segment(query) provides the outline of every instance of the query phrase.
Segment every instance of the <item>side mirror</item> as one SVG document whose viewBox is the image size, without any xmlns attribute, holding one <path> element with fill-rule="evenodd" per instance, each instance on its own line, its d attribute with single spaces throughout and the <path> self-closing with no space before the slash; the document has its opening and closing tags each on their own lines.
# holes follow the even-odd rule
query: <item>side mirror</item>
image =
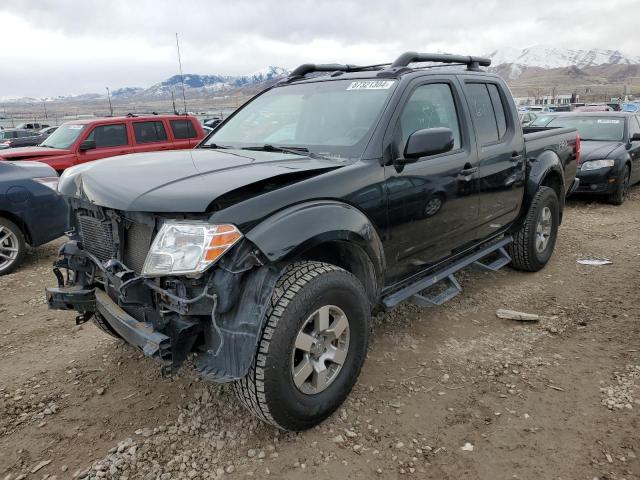
<svg viewBox="0 0 640 480">
<path fill-rule="evenodd" d="M 411 134 L 407 141 L 404 152 L 404 163 L 410 163 L 422 157 L 444 153 L 453 149 L 454 143 L 453 131 L 448 128 L 437 127 L 439 128 L 433 128 L 418 130 Z"/>
<path fill-rule="evenodd" d="M 96 148 L 96 144 L 95 140 L 85 140 L 80 144 L 79 149 L 81 151 L 85 151 L 89 150 L 94 149 Z"/>
<path fill-rule="evenodd" d="M 630 139 L 631 142 L 638 141 L 640 141 L 640 133 L 634 133 Z"/>
</svg>

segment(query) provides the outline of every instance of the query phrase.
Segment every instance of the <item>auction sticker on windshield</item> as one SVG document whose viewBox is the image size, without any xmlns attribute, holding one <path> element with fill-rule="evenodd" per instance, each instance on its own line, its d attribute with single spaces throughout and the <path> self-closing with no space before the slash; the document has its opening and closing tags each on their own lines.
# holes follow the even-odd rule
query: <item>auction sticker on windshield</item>
<svg viewBox="0 0 640 480">
<path fill-rule="evenodd" d="M 598 118 L 597 123 L 604 124 L 619 124 L 621 121 L 617 119 L 599 119 Z"/>
<path fill-rule="evenodd" d="M 385 80 L 387 81 L 371 80 L 373 81 L 354 81 L 348 86 L 346 90 L 378 90 L 389 89 L 394 83 L 394 81 Z"/>
</svg>

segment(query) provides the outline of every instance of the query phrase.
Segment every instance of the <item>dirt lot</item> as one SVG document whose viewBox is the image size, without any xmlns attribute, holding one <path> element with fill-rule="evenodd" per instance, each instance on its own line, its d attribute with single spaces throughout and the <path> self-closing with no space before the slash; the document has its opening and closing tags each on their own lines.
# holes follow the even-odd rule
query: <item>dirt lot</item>
<svg viewBox="0 0 640 480">
<path fill-rule="evenodd" d="M 342 410 L 316 429 L 301 434 L 284 434 L 253 419 L 237 405 L 228 387 L 203 384 L 187 366 L 176 378 L 161 378 L 158 366 L 129 347 L 103 335 L 92 323 L 75 328 L 72 314 L 46 310 L 43 288 L 53 283 L 50 267 L 58 242 L 36 250 L 17 273 L 0 278 L 0 476 L 3 480 L 87 477 L 161 479 L 194 478 L 304 478 L 561 479 L 640 479 L 640 187 L 636 187 L 622 208 L 584 200 L 569 202 L 555 255 L 546 269 L 534 275 L 505 269 L 495 274 L 471 272 L 460 276 L 465 292 L 444 307 L 427 310 L 408 305 L 376 318 L 368 358 L 358 384 Z M 544 315 L 540 323 L 523 323 L 495 318 L 498 307 Z M 589 256 L 612 259 L 612 266 L 583 266 L 575 261 Z"/>
</svg>

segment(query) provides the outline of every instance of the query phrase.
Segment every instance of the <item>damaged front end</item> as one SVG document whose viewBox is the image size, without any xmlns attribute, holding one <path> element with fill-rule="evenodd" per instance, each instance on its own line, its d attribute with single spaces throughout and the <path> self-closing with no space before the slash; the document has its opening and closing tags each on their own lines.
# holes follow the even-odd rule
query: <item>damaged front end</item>
<svg viewBox="0 0 640 480">
<path fill-rule="evenodd" d="M 210 226 L 205 219 L 186 215 L 170 218 L 148 213 L 132 213 L 102 208 L 73 198 L 72 203 L 72 232 L 70 241 L 61 247 L 54 269 L 59 286 L 45 290 L 50 309 L 77 310 L 76 323 L 84 323 L 93 317 L 103 329 L 137 347 L 147 356 L 158 359 L 167 373 L 179 368 L 191 352 L 196 353 L 195 364 L 198 370 L 207 380 L 221 382 L 243 378 L 252 363 L 271 294 L 279 273 L 278 268 L 268 262 L 258 249 L 244 237 L 235 239 L 232 245 L 223 250 L 211 240 L 211 245 L 204 249 L 197 269 L 190 272 L 171 273 L 172 265 L 188 256 L 175 248 L 184 238 L 171 238 L 174 257 L 163 252 L 161 234 L 170 225 Z M 152 269 L 169 269 L 162 274 L 147 274 Z M 217 240 L 224 239 L 225 233 L 216 233 L 214 225 L 213 234 Z M 221 252 L 219 259 L 213 257 Z"/>
</svg>

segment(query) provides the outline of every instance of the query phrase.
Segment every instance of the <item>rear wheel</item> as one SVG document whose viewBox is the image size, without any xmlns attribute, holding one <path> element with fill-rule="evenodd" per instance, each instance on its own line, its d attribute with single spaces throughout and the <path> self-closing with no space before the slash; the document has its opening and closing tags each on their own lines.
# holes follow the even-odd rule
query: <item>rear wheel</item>
<svg viewBox="0 0 640 480">
<path fill-rule="evenodd" d="M 513 237 L 513 242 L 506 248 L 512 258 L 511 266 L 519 270 L 530 271 L 538 271 L 544 267 L 552 255 L 555 245 L 559 223 L 559 201 L 556 193 L 552 188 L 541 186 L 535 196 L 523 224 Z"/>
<path fill-rule="evenodd" d="M 19 227 L 12 222 L 4 218 L 0 218 L 0 276 L 13 272 L 23 260 L 26 250 L 26 245 L 24 236 Z"/>
<path fill-rule="evenodd" d="M 332 414 L 342 403 L 356 382 L 367 352 L 370 314 L 369 302 L 363 287 L 353 275 L 338 267 L 321 262 L 299 262 L 289 266 L 276 284 L 254 363 L 246 377 L 235 383 L 235 391 L 241 402 L 258 417 L 282 429 L 296 431 L 311 428 Z"/>
<path fill-rule="evenodd" d="M 620 205 L 624 203 L 630 187 L 630 181 L 631 173 L 629 165 L 626 165 L 622 173 L 618 178 L 616 183 L 617 183 L 615 191 L 609 196 L 608 201 L 615 205 Z"/>
</svg>

